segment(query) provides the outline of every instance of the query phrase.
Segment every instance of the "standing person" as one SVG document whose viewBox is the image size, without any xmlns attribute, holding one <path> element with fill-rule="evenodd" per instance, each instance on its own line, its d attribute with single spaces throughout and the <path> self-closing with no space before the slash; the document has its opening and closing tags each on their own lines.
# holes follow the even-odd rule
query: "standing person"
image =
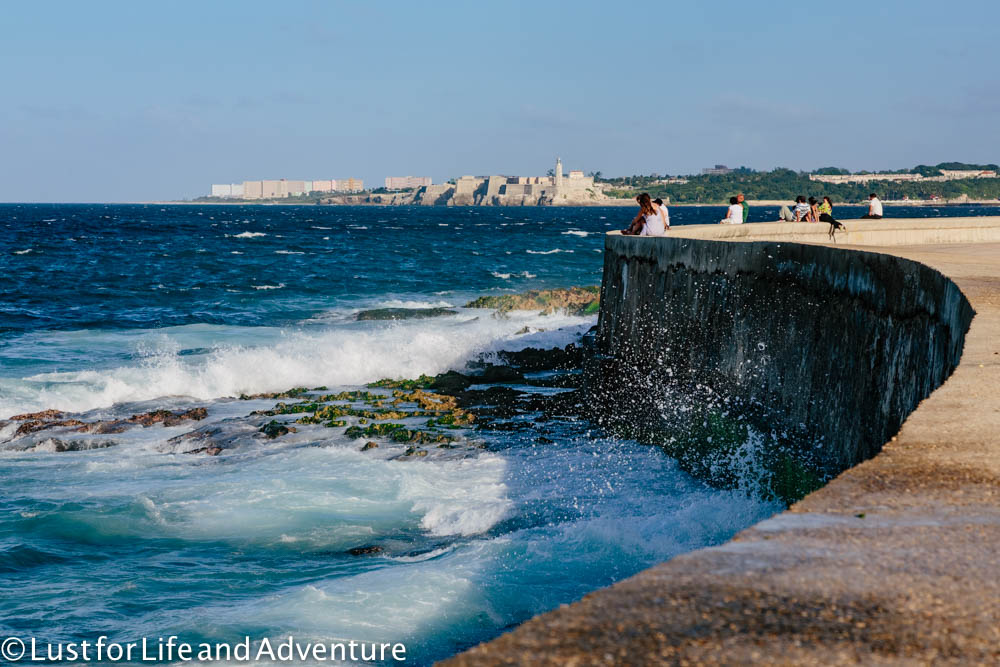
<svg viewBox="0 0 1000 667">
<path fill-rule="evenodd" d="M 746 203 L 744 193 L 738 193 L 737 198 L 737 202 L 741 205 L 742 209 L 742 222 L 747 224 L 749 213 L 749 205 Z"/>
<path fill-rule="evenodd" d="M 743 224 L 743 207 L 738 202 L 737 197 L 730 197 L 730 205 L 727 211 L 727 217 L 719 222 L 721 224 Z"/>
<path fill-rule="evenodd" d="M 875 193 L 871 193 L 869 196 L 869 205 L 868 214 L 861 216 L 863 219 L 882 219 L 883 215 L 883 207 L 881 202 Z"/>
<path fill-rule="evenodd" d="M 665 230 L 669 232 L 670 226 L 669 213 L 667 208 L 662 199 L 658 198 L 652 201 L 658 210 L 661 214 L 663 219 Z"/>
<path fill-rule="evenodd" d="M 641 209 L 628 228 L 624 229 L 621 233 L 625 235 L 660 236 L 664 234 L 665 228 L 660 212 L 654 209 L 650 197 L 648 193 L 642 193 L 635 198 Z"/>
<path fill-rule="evenodd" d="M 794 221 L 796 222 L 805 221 L 810 209 L 809 205 L 806 202 L 805 196 L 799 195 L 796 199 L 796 203 L 794 209 Z"/>
</svg>

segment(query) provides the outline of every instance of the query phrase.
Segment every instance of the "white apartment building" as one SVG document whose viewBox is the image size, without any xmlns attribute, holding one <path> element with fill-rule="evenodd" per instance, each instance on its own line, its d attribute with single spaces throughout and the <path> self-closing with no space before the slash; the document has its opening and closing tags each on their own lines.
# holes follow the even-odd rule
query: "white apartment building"
<svg viewBox="0 0 1000 667">
<path fill-rule="evenodd" d="M 431 177 L 422 177 L 407 176 L 403 177 L 385 177 L 385 188 L 391 190 L 407 189 L 428 186 L 432 185 L 432 181 Z"/>
</svg>

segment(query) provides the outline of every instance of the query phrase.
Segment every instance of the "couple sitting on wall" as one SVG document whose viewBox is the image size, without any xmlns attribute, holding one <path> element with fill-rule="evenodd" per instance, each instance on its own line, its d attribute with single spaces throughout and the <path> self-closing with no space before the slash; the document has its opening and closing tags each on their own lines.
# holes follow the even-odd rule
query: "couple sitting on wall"
<svg viewBox="0 0 1000 667">
<path fill-rule="evenodd" d="M 651 200 L 649 193 L 642 193 L 636 197 L 640 210 L 629 226 L 621 231 L 622 235 L 663 236 L 670 227 L 669 215 L 666 207 L 661 199 Z"/>
</svg>

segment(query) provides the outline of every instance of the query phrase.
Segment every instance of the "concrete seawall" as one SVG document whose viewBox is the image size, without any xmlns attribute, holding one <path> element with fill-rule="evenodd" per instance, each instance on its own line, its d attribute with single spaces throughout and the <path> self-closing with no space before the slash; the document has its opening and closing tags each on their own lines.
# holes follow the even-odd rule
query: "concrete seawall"
<svg viewBox="0 0 1000 667">
<path fill-rule="evenodd" d="M 687 386 L 697 379 L 733 401 L 734 409 L 794 432 L 801 442 L 817 442 L 819 467 L 838 477 L 777 516 L 743 532 L 727 544 L 687 554 L 528 622 L 513 632 L 452 659 L 455 664 L 649 664 L 659 662 L 781 662 L 799 664 L 866 663 L 997 662 L 1000 653 L 1000 481 L 1000 218 L 933 220 L 847 221 L 848 232 L 829 242 L 826 224 L 769 224 L 675 228 L 666 239 L 608 236 L 597 346 L 610 368 L 607 396 Z M 632 399 L 615 404 L 641 422 L 658 418 L 648 401 Z"/>
</svg>

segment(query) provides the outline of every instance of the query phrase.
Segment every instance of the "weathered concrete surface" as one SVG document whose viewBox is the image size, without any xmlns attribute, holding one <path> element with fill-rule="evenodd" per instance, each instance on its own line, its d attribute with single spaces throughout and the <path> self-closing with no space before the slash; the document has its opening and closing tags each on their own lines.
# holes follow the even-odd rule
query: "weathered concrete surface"
<svg viewBox="0 0 1000 667">
<path fill-rule="evenodd" d="M 658 397 L 670 395 L 669 405 L 707 407 L 717 421 L 741 417 L 762 434 L 782 433 L 782 438 L 768 436 L 759 458 L 768 465 L 785 468 L 794 459 L 797 477 L 813 477 L 817 482 L 803 485 L 779 479 L 781 487 L 806 486 L 797 493 L 781 493 L 782 498 L 796 500 L 824 479 L 874 455 L 920 401 L 942 383 L 958 362 L 972 310 L 954 283 L 928 266 L 894 256 L 755 237 L 752 242 L 726 243 L 704 238 L 705 233 L 732 234 L 730 226 L 687 228 L 662 240 L 612 234 L 606 240 L 600 314 L 596 339 L 600 355 L 590 372 L 601 379 L 591 383 L 589 403 L 605 413 L 597 416 L 612 429 L 645 432 L 649 443 L 682 426 L 689 414 L 672 415 Z M 686 470 L 698 474 L 703 459 L 712 475 L 732 478 L 723 437 L 704 434 L 715 443 L 705 448 L 688 445 L 686 452 L 668 448 Z M 805 224 L 803 231 L 781 230 L 797 238 L 826 239 L 825 225 Z M 690 396 L 698 385 L 713 389 L 709 397 Z M 769 469 L 761 477 L 790 477 Z"/>
<path fill-rule="evenodd" d="M 783 513 L 744 531 L 726 544 L 683 555 L 569 605 L 531 620 L 512 632 L 451 659 L 452 665 L 730 664 L 748 662 L 787 664 L 997 664 L 1000 660 L 1000 342 L 1000 243 L 866 247 L 862 249 L 912 260 L 936 269 L 956 283 L 977 312 L 965 337 L 960 363 L 944 384 L 923 401 L 878 455 L 852 468 Z"/>
</svg>

